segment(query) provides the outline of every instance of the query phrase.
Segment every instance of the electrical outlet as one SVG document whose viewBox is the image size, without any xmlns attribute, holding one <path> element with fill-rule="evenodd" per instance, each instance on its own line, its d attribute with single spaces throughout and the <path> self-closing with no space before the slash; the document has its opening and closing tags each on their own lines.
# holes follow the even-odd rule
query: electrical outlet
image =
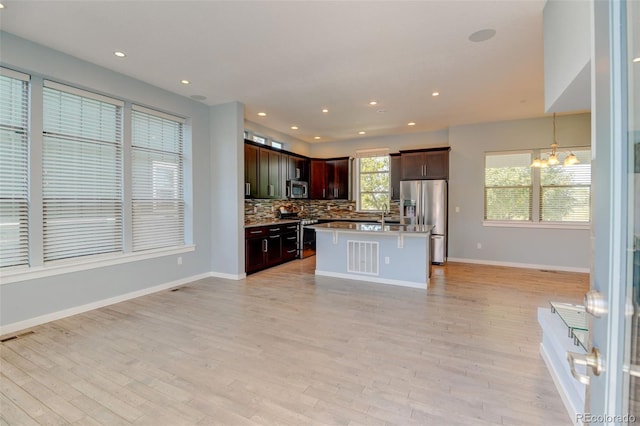
<svg viewBox="0 0 640 426">
<path fill-rule="evenodd" d="M 256 206 L 254 206 L 253 211 L 255 213 L 259 212 L 258 211 L 258 207 Z"/>
<path fill-rule="evenodd" d="M 390 258 L 389 256 L 385 256 L 384 260 L 386 265 L 390 264 Z"/>
<path fill-rule="evenodd" d="M 477 243 L 477 249 L 482 249 L 482 244 L 481 243 Z"/>
<path fill-rule="evenodd" d="M 183 261 L 182 257 L 180 255 L 177 259 L 177 263 L 178 265 L 182 265 Z"/>
<path fill-rule="evenodd" d="M 351 205 L 349 205 L 348 208 L 348 210 L 351 210 L 349 211 L 353 210 L 353 206 Z"/>
<path fill-rule="evenodd" d="M 331 206 L 329 205 L 327 205 L 327 210 L 331 210 Z"/>
</svg>

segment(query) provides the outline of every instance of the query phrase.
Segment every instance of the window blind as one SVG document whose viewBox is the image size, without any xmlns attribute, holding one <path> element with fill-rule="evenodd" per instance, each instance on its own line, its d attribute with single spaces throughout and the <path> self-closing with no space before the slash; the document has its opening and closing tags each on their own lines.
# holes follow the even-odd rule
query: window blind
<svg viewBox="0 0 640 426">
<path fill-rule="evenodd" d="M 43 195 L 44 261 L 122 251 L 122 120 L 121 116 L 122 102 L 45 80 L 43 96 Z"/>
<path fill-rule="evenodd" d="M 531 160 L 531 152 L 521 152 L 519 153 L 498 153 L 485 155 L 485 220 L 516 221 L 530 221 L 532 214 L 532 174 L 530 166 Z"/>
<path fill-rule="evenodd" d="M 132 197 L 133 251 L 184 245 L 184 199 L 183 176 L 183 154 L 184 120 L 134 105 L 132 113 Z"/>
<path fill-rule="evenodd" d="M 28 93 L 29 76 L 0 67 L 0 267 L 24 265 L 29 264 L 28 225 L 28 112 L 29 108 Z"/>
<path fill-rule="evenodd" d="M 550 222 L 590 222 L 591 180 L 591 154 L 589 148 L 573 151 L 580 163 L 569 166 L 557 166 L 540 169 L 540 179 L 541 183 L 540 202 L 541 221 Z"/>
</svg>

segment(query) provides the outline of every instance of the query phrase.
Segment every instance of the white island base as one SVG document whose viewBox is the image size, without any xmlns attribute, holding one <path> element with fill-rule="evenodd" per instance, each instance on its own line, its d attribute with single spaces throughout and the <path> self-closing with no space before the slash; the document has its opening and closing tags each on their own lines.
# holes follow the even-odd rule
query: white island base
<svg viewBox="0 0 640 426">
<path fill-rule="evenodd" d="M 430 261 L 430 227 L 421 227 L 397 225 L 391 225 L 383 227 L 379 224 L 370 224 L 338 222 L 312 226 L 316 229 L 316 267 L 315 274 L 348 279 L 426 289 L 429 281 Z"/>
</svg>

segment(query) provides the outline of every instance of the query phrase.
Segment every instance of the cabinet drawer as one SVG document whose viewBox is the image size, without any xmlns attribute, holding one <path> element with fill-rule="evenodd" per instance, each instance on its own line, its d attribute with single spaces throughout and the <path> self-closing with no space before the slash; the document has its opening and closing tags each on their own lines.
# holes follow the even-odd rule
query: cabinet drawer
<svg viewBox="0 0 640 426">
<path fill-rule="evenodd" d="M 269 227 L 265 227 L 261 226 L 263 227 L 254 227 L 246 228 L 245 231 L 245 238 L 255 238 L 264 236 L 269 234 Z"/>
</svg>

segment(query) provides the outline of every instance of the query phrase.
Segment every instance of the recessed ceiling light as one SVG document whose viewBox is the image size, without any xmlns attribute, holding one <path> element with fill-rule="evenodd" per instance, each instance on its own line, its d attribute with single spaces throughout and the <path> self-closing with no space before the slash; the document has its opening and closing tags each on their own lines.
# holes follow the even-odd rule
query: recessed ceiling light
<svg viewBox="0 0 640 426">
<path fill-rule="evenodd" d="M 319 136 L 315 136 L 314 139 L 317 140 L 321 139 L 321 137 Z"/>
<path fill-rule="evenodd" d="M 328 113 L 329 111 L 329 110 L 325 108 L 326 109 L 322 109 L 323 114 L 324 113 Z"/>
<path fill-rule="evenodd" d="M 639 62 L 640 62 L 640 57 L 635 57 L 637 58 L 634 58 L 632 62 L 636 63 Z"/>
<path fill-rule="evenodd" d="M 0 9 L 4 9 L 5 7 L 6 6 L 2 3 L 0 3 Z"/>
<path fill-rule="evenodd" d="M 432 95 L 434 97 L 436 97 L 440 95 L 440 93 L 436 91 L 437 92 L 433 92 Z"/>
<path fill-rule="evenodd" d="M 126 54 L 123 52 L 119 51 L 115 51 L 114 54 L 116 56 L 122 58 L 122 57 L 126 57 Z"/>
<path fill-rule="evenodd" d="M 297 130 L 300 128 L 297 126 L 291 126 L 291 129 L 293 130 Z"/>
<path fill-rule="evenodd" d="M 361 135 L 363 135 L 367 133 L 365 131 L 361 131 L 357 133 Z"/>
<path fill-rule="evenodd" d="M 265 117 L 267 114 L 264 112 L 260 112 L 256 115 L 263 117 Z"/>
<path fill-rule="evenodd" d="M 483 42 L 488 40 L 494 37 L 496 33 L 496 30 L 492 29 L 484 29 L 475 32 L 471 34 L 468 38 L 470 41 L 475 42 Z"/>
<path fill-rule="evenodd" d="M 190 81 L 185 79 L 184 79 L 180 81 L 182 84 L 186 85 L 190 84 Z"/>
<path fill-rule="evenodd" d="M 369 105 L 377 105 L 377 101 L 371 101 L 370 100 Z"/>
<path fill-rule="evenodd" d="M 410 122 L 406 125 L 411 126 L 415 126 L 416 123 L 414 122 Z"/>
</svg>

